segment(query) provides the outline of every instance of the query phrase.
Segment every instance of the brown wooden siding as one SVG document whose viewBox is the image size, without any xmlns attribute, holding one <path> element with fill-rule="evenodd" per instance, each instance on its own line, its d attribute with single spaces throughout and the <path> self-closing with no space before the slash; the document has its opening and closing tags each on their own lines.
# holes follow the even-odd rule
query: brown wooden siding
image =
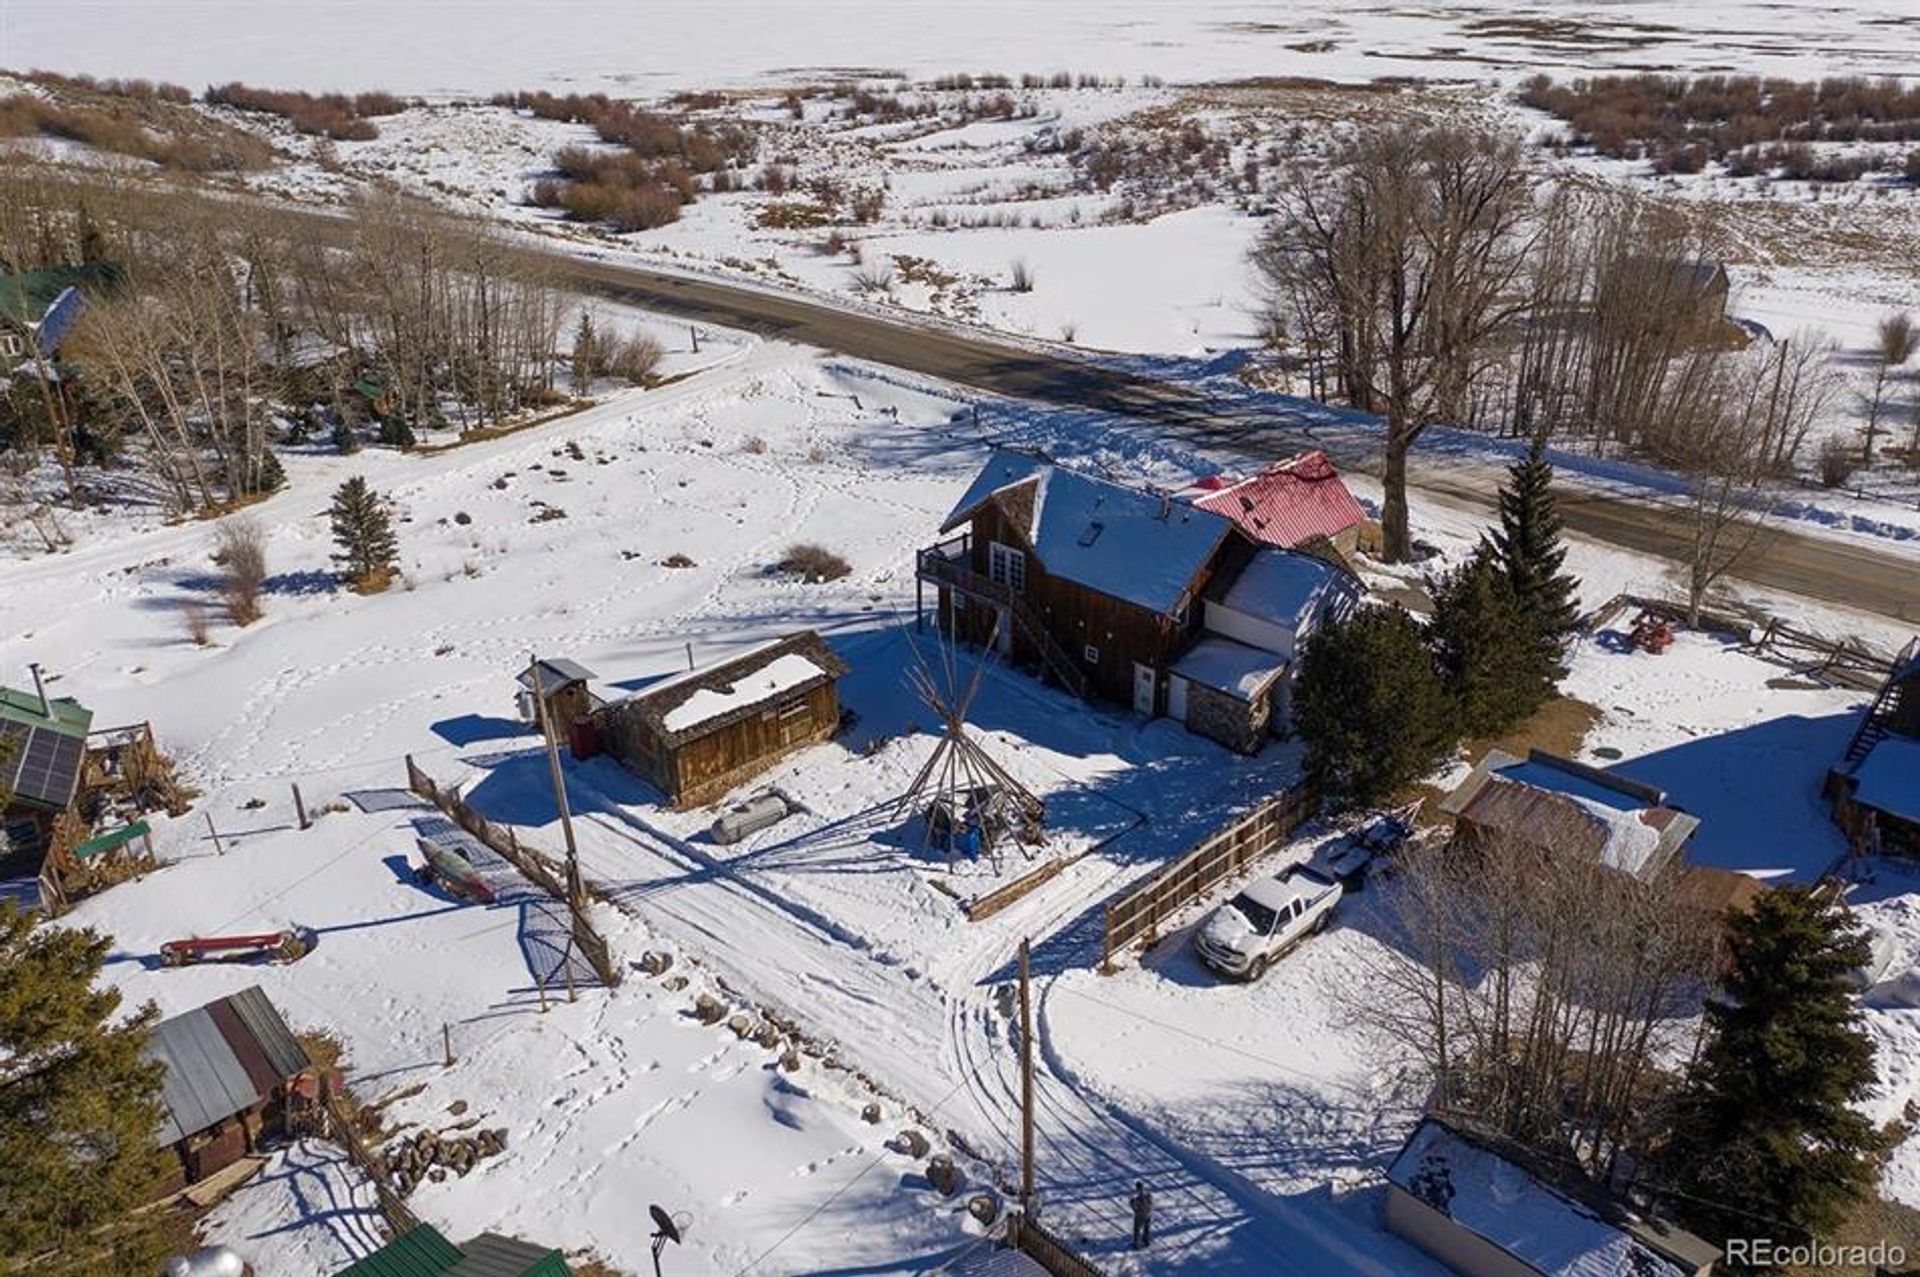
<svg viewBox="0 0 1920 1277">
<path fill-rule="evenodd" d="M 836 682 L 828 680 L 808 692 L 769 701 L 757 712 L 709 733 L 669 746 L 635 715 L 622 714 L 617 703 L 601 716 L 601 736 L 607 752 L 660 789 L 675 806 L 688 807 L 710 803 L 795 750 L 829 739 L 838 727 L 839 711 Z"/>
<path fill-rule="evenodd" d="M 971 525 L 971 569 L 981 576 L 990 576 L 990 544 L 995 541 L 1021 550 L 1026 556 L 1026 594 L 1050 634 L 1084 669 L 1095 692 L 1108 699 L 1132 705 L 1136 662 L 1154 668 L 1159 684 L 1155 713 L 1165 712 L 1165 670 L 1202 624 L 1199 596 L 1214 573 L 1229 557 L 1220 553 L 1194 581 L 1183 622 L 1049 574 L 1018 527 L 1011 523 L 997 501 L 988 501 L 975 512 Z M 983 644 L 993 631 L 996 609 L 977 601 L 954 610 L 955 630 L 967 641 Z M 1012 653 L 1017 660 L 1037 660 L 1029 642 L 1015 628 Z M 943 622 L 953 604 L 944 588 L 939 595 Z M 1098 660 L 1088 662 L 1085 649 L 1096 647 Z M 1227 545 L 1235 546 L 1242 538 L 1229 535 Z"/>
</svg>

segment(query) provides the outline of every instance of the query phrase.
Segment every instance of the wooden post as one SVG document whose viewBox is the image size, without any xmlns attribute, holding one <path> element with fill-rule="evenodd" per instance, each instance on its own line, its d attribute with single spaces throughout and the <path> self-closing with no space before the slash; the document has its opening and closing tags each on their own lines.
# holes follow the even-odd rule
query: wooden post
<svg viewBox="0 0 1920 1277">
<path fill-rule="evenodd" d="M 544 976 L 537 971 L 534 973 L 539 997 L 540 1012 L 544 1014 L 549 1010 L 547 1001 Z"/>
<path fill-rule="evenodd" d="M 443 1067 L 450 1067 L 454 1064 L 455 1060 L 451 1044 L 450 1024 L 443 1022 L 443 1042 L 444 1060 Z"/>
<path fill-rule="evenodd" d="M 570 942 L 568 953 L 563 955 L 563 967 L 569 1003 L 577 1002 L 577 995 L 574 975 L 571 962 L 572 946 Z"/>
<path fill-rule="evenodd" d="M 1019 951 L 1019 997 L 1021 1020 L 1022 1121 L 1022 1164 L 1020 1201 L 1023 1213 L 1030 1208 L 1034 1190 L 1034 1154 L 1033 1039 L 1030 992 L 1030 946 L 1027 938 L 1022 938 Z"/>
<path fill-rule="evenodd" d="M 690 672 L 695 668 L 695 663 L 692 646 L 689 640 L 685 645 L 687 661 L 687 667 Z"/>
<path fill-rule="evenodd" d="M 567 897 L 570 907 L 576 911 L 584 905 L 584 895 L 581 884 L 576 841 L 547 698 L 540 683 L 537 661 L 530 657 L 528 670 L 529 682 L 546 746 L 557 808 L 562 826 L 567 854 Z"/>
<path fill-rule="evenodd" d="M 699 353 L 700 348 L 697 327 L 690 323 L 689 327 L 691 347 L 692 353 Z"/>
<path fill-rule="evenodd" d="M 218 855 L 224 855 L 224 849 L 214 824 L 210 811 L 203 813 L 212 840 Z"/>
<path fill-rule="evenodd" d="M 301 792 L 297 783 L 291 785 L 293 801 L 298 819 L 300 829 L 305 830 L 311 828 L 311 822 Z"/>
</svg>

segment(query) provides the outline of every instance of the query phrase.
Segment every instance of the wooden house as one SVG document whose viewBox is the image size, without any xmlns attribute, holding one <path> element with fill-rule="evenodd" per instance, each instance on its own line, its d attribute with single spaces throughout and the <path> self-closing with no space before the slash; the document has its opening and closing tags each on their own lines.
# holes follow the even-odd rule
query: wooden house
<svg viewBox="0 0 1920 1277">
<path fill-rule="evenodd" d="M 1173 497 L 1082 474 L 1038 456 L 997 450 L 941 526 L 942 535 L 966 531 L 918 553 L 922 613 L 927 585 L 934 587 L 937 624 L 965 642 L 993 645 L 1013 662 L 1028 664 L 1078 694 L 1120 702 L 1147 716 L 1169 715 L 1233 748 L 1248 752 L 1288 726 L 1285 688 L 1299 643 L 1319 625 L 1351 608 L 1363 592 L 1351 574 L 1325 559 L 1258 542 L 1229 517 Z"/>
<path fill-rule="evenodd" d="M 1245 480 L 1213 475 L 1181 495 L 1196 507 L 1226 516 L 1257 543 L 1282 548 L 1306 548 L 1322 538 L 1342 555 L 1353 553 L 1368 517 L 1324 452 L 1316 450 L 1280 462 Z"/>
<path fill-rule="evenodd" d="M 1577 854 L 1642 880 L 1651 879 L 1675 859 L 1700 824 L 1696 817 L 1671 805 L 1663 791 L 1616 774 L 1535 749 L 1524 760 L 1496 748 L 1480 760 L 1459 786 L 1440 803 L 1440 811 L 1455 818 L 1455 844 L 1468 849 L 1499 839 L 1516 839 L 1559 854 Z"/>
<path fill-rule="evenodd" d="M 1827 792 L 1832 799 L 1834 817 L 1852 834 L 1871 812 L 1885 851 L 1920 856 L 1920 649 L 1915 644 L 1893 669 L 1862 718 L 1840 763 L 1828 773 Z"/>
<path fill-rule="evenodd" d="M 1463 1120 L 1429 1114 L 1415 1128 L 1387 1170 L 1386 1227 L 1466 1277 L 1589 1277 L 1594 1274 L 1632 1274 L 1636 1277 L 1708 1277 L 1722 1256 L 1718 1248 L 1693 1235 L 1629 1208 L 1593 1184 Z"/>
<path fill-rule="evenodd" d="M 282 1130 L 288 1094 L 295 1080 L 312 1068 L 311 1060 L 259 986 L 250 987 L 154 1025 L 145 1053 L 166 1066 L 161 1096 L 166 1112 L 155 1139 L 178 1156 L 181 1183 L 195 1183 L 255 1152 L 264 1136 Z"/>
<path fill-rule="evenodd" d="M 602 747 L 630 769 L 659 788 L 676 807 L 709 804 L 792 752 L 831 738 L 840 722 L 837 682 L 850 668 L 814 631 L 803 631 L 758 646 L 740 655 L 669 677 L 596 712 L 592 720 Z"/>
</svg>

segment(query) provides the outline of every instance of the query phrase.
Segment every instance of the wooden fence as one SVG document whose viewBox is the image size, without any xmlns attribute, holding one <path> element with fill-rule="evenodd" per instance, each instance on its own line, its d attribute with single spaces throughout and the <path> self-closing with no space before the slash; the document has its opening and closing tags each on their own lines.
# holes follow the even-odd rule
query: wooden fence
<svg viewBox="0 0 1920 1277">
<path fill-rule="evenodd" d="M 574 907 L 566 888 L 564 862 L 520 840 L 512 828 L 495 824 L 470 807 L 456 790 L 441 786 L 418 767 L 409 754 L 406 759 L 409 790 L 432 803 L 459 826 L 509 862 L 532 883 L 557 900 L 569 904 L 573 945 L 586 957 L 603 983 L 610 987 L 620 983 L 620 973 L 607 944 L 580 910 Z"/>
<path fill-rule="evenodd" d="M 1732 634 L 1742 639 L 1754 654 L 1774 660 L 1793 670 L 1865 691 L 1878 690 L 1892 672 L 1912 656 L 1920 640 L 1912 641 L 1897 655 L 1888 656 L 1850 638 L 1834 639 L 1802 631 L 1776 618 L 1702 611 L 1698 628 Z M 1683 624 L 1688 610 L 1677 601 L 1621 593 L 1596 609 L 1581 623 L 1588 634 L 1599 632 L 1629 612 L 1645 611 Z"/>
<path fill-rule="evenodd" d="M 378 1205 L 392 1236 L 397 1237 L 409 1231 L 421 1221 L 393 1188 L 382 1159 L 368 1149 L 356 1125 L 354 1111 L 329 1089 L 326 1100 L 334 1140 L 345 1150 L 349 1158 L 374 1186 Z"/>
<path fill-rule="evenodd" d="M 1918 640 L 1909 642 L 1898 655 L 1888 657 L 1850 638 L 1835 640 L 1801 631 L 1778 620 L 1770 620 L 1755 641 L 1755 650 L 1762 654 L 1776 654 L 1787 660 L 1797 670 L 1862 690 L 1878 691 L 1895 671 L 1911 658 Z"/>
<path fill-rule="evenodd" d="M 1294 831 L 1318 811 L 1319 795 L 1303 781 L 1207 837 L 1132 892 L 1106 906 L 1101 970 L 1109 970 L 1115 957 L 1137 942 L 1150 944 L 1157 940 L 1160 926 L 1169 917 L 1208 894 L 1223 881 L 1280 848 Z"/>
<path fill-rule="evenodd" d="M 1079 1255 L 1056 1236 L 1022 1212 L 1016 1211 L 1008 1217 L 1008 1244 L 1031 1258 L 1054 1277 L 1105 1277 L 1104 1272 L 1095 1264 Z"/>
</svg>

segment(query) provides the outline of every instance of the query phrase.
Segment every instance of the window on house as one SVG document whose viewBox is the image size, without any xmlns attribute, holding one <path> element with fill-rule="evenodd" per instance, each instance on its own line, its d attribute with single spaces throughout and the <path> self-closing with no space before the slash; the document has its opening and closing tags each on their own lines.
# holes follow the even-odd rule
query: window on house
<svg viewBox="0 0 1920 1277">
<path fill-rule="evenodd" d="M 989 546 L 989 579 L 995 583 L 1003 585 L 1016 592 L 1024 593 L 1026 582 L 1026 557 L 1021 551 L 994 541 Z"/>
<path fill-rule="evenodd" d="M 1100 658 L 1100 648 L 1093 645 L 1086 645 L 1083 649 L 1083 657 L 1086 663 L 1092 665 L 1098 665 Z"/>
<path fill-rule="evenodd" d="M 12 332 L 0 333 L 0 353 L 8 357 L 17 357 L 24 353 L 24 345 L 19 335 Z"/>
</svg>

